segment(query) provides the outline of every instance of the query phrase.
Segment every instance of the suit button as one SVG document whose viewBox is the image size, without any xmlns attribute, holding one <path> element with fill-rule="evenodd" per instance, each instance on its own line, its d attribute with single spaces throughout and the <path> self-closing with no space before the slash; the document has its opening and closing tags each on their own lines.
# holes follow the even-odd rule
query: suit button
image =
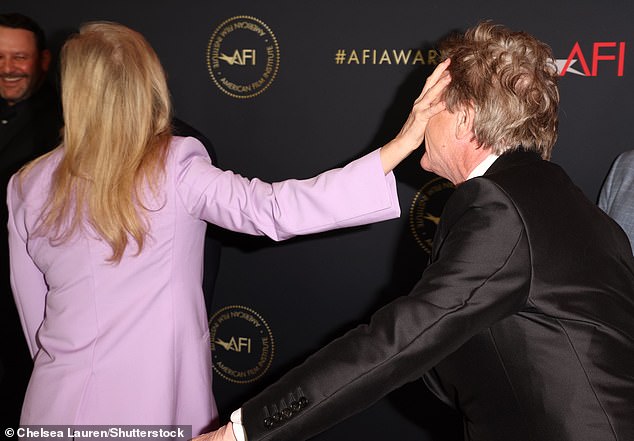
<svg viewBox="0 0 634 441">
<path fill-rule="evenodd" d="M 281 410 L 281 415 L 284 419 L 288 419 L 292 417 L 293 413 L 293 411 L 288 407 L 286 407 Z"/>
<path fill-rule="evenodd" d="M 275 422 L 273 418 L 271 417 L 267 417 L 264 419 L 264 423 L 265 427 L 270 428 L 274 426 L 275 424 Z"/>
<path fill-rule="evenodd" d="M 303 396 L 299 398 L 298 403 L 301 409 L 305 408 L 309 404 L 309 400 L 304 396 Z"/>
<path fill-rule="evenodd" d="M 290 409 L 294 412 L 297 412 L 301 410 L 301 406 L 299 402 L 297 401 L 291 401 L 289 404 Z"/>
</svg>

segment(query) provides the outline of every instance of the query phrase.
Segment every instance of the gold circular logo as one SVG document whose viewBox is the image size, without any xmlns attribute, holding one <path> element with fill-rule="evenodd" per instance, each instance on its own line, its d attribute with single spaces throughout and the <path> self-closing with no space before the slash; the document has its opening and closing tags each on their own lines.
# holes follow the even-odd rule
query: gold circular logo
<svg viewBox="0 0 634 441">
<path fill-rule="evenodd" d="M 455 189 L 454 185 L 449 181 L 441 177 L 435 177 L 427 182 L 415 195 L 410 208 L 409 217 L 409 222 L 411 231 L 416 241 L 427 254 L 431 255 L 433 239 L 437 228 L 444 205 Z"/>
<path fill-rule="evenodd" d="M 268 370 L 272 362 L 274 354 L 274 339 L 268 324 L 258 313 L 248 307 L 236 305 L 224 307 L 212 315 L 209 321 L 210 339 L 213 364 L 213 370 L 221 377 L 231 382 L 243 384 L 256 381 Z"/>
<path fill-rule="evenodd" d="M 214 31 L 208 43 L 206 56 L 208 70 L 212 79 L 219 89 L 231 97 L 242 99 L 251 98 L 260 94 L 270 86 L 277 74 L 280 62 L 280 50 L 275 36 L 269 27 L 260 20 L 254 17 L 241 15 L 230 18 L 221 23 Z"/>
</svg>

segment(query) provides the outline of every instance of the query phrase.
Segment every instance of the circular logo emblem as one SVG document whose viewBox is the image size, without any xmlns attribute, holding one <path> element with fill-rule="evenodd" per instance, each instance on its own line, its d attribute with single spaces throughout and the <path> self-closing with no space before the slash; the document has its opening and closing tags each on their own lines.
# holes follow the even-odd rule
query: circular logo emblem
<svg viewBox="0 0 634 441">
<path fill-rule="evenodd" d="M 260 315 L 250 308 L 235 305 L 225 307 L 213 314 L 209 321 L 210 339 L 214 372 L 223 378 L 231 382 L 243 384 L 253 382 L 260 378 L 269 368 L 272 362 L 274 353 L 274 340 L 268 324 Z"/>
<path fill-rule="evenodd" d="M 280 60 L 280 53 L 278 44 L 275 36 L 267 25 L 258 19 L 250 16 L 235 16 L 224 21 L 215 29 L 208 43 L 206 59 L 209 73 L 213 81 L 223 92 L 232 97 L 243 99 L 255 97 L 268 88 L 275 78 L 279 68 Z"/>
<path fill-rule="evenodd" d="M 454 185 L 449 181 L 440 177 L 435 177 L 426 183 L 415 195 L 410 208 L 409 218 L 410 228 L 416 241 L 427 254 L 431 255 L 433 239 L 437 228 L 444 205 L 455 189 Z"/>
</svg>

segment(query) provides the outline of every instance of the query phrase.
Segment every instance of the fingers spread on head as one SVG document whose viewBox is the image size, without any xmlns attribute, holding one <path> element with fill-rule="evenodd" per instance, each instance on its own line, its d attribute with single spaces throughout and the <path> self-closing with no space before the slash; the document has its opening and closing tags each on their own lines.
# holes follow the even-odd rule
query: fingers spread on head
<svg viewBox="0 0 634 441">
<path fill-rule="evenodd" d="M 426 80 L 423 89 L 418 97 L 415 102 L 417 102 L 423 99 L 427 93 L 440 83 L 442 87 L 446 86 L 451 79 L 449 72 L 447 69 L 450 63 L 450 59 L 446 59 L 446 60 L 439 64 L 432 73 Z"/>
</svg>

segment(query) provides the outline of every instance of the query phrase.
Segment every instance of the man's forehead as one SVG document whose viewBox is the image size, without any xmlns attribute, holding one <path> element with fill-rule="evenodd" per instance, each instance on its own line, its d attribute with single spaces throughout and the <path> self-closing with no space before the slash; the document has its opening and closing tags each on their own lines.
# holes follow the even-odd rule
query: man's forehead
<svg viewBox="0 0 634 441">
<path fill-rule="evenodd" d="M 5 50 L 11 50 L 22 51 L 26 50 L 33 51 L 37 51 L 37 43 L 35 34 L 31 31 L 26 29 L 19 29 L 2 26 L 0 26 L 0 46 Z"/>
</svg>

